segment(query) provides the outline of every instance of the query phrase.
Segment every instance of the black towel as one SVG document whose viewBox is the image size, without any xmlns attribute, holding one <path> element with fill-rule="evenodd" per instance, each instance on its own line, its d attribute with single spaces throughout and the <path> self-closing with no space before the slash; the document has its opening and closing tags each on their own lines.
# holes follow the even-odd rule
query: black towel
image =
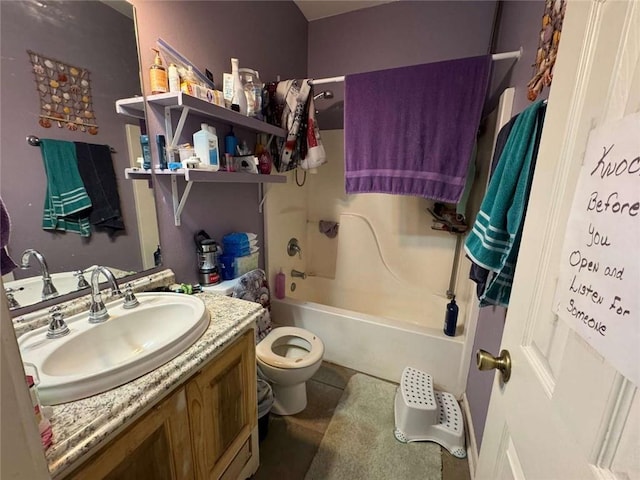
<svg viewBox="0 0 640 480">
<path fill-rule="evenodd" d="M 92 203 L 89 219 L 91 224 L 98 230 L 106 230 L 111 236 L 125 228 L 120 209 L 120 202 L 115 174 L 109 146 L 105 145 L 89 144 L 82 142 L 75 142 L 79 172 Z"/>
</svg>

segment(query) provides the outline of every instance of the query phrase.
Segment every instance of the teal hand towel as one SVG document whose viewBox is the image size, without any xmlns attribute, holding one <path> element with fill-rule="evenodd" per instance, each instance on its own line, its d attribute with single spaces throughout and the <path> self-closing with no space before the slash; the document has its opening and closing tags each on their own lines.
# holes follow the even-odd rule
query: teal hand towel
<svg viewBox="0 0 640 480">
<path fill-rule="evenodd" d="M 546 107 L 542 102 L 537 102 L 525 109 L 518 117 L 509 136 L 472 229 L 465 242 L 465 250 L 470 259 L 476 264 L 492 272 L 485 291 L 481 297 L 481 305 L 508 305 L 529 194 Z"/>
<path fill-rule="evenodd" d="M 46 230 L 69 231 L 87 237 L 91 235 L 91 230 L 88 216 L 91 203 L 79 173 L 75 145 L 71 142 L 47 139 L 41 139 L 40 144 L 47 180 L 47 188 L 45 198 L 42 227 Z"/>
</svg>

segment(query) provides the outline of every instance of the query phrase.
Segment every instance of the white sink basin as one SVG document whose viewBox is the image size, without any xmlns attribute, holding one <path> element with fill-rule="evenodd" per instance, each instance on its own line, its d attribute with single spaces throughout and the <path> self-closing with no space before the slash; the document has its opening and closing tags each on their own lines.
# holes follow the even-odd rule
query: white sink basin
<svg viewBox="0 0 640 480">
<path fill-rule="evenodd" d="M 46 405 L 52 405 L 69 402 L 100 393 L 128 382 L 155 369 L 183 352 L 199 338 L 209 325 L 209 315 L 204 303 L 198 298 L 182 294 L 166 293 L 141 293 L 136 295 L 141 304 L 130 311 L 123 308 L 121 299 L 105 304 L 111 317 L 101 324 L 89 324 L 87 311 L 65 319 L 70 331 L 68 335 L 55 339 L 46 338 L 47 326 L 29 332 L 18 339 L 23 362 L 36 366 L 39 378 L 38 392 L 41 402 Z"/>
</svg>

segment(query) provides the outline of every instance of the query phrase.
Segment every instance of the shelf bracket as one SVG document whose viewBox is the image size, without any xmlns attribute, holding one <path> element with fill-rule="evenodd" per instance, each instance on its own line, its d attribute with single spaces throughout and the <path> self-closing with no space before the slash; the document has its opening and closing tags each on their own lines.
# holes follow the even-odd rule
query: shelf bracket
<svg viewBox="0 0 640 480">
<path fill-rule="evenodd" d="M 264 201 L 265 203 L 267 192 L 268 194 L 268 189 L 265 193 L 264 186 L 262 183 L 258 183 L 258 211 L 261 215 L 263 213 Z"/>
<path fill-rule="evenodd" d="M 172 194 L 174 213 L 174 222 L 175 226 L 181 226 L 181 214 L 183 210 L 189 195 L 194 182 L 192 181 L 187 181 L 185 189 L 181 197 L 179 196 L 177 177 L 176 175 L 171 175 L 171 182 Z"/>
<path fill-rule="evenodd" d="M 181 115 L 176 127 L 175 133 L 173 132 L 171 115 L 172 107 L 168 106 L 164 110 L 166 139 L 167 141 L 167 150 L 173 152 L 176 148 L 187 118 L 190 112 L 190 108 L 184 105 L 181 109 Z"/>
</svg>

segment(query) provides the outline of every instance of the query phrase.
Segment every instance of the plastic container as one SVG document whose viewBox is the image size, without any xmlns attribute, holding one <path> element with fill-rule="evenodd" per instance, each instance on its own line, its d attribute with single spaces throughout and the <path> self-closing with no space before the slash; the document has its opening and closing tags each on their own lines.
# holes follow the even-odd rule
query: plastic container
<svg viewBox="0 0 640 480">
<path fill-rule="evenodd" d="M 276 274 L 275 283 L 275 294 L 276 298 L 281 299 L 285 299 L 285 289 L 286 277 L 281 268 L 279 272 Z"/>
<path fill-rule="evenodd" d="M 455 295 L 449 304 L 447 304 L 447 308 L 445 318 L 444 333 L 449 336 L 455 336 L 456 332 L 456 328 L 458 315 L 458 307 L 455 301 Z"/>
<path fill-rule="evenodd" d="M 163 66 L 159 51 L 156 49 L 152 49 L 156 52 L 153 66 L 151 65 L 149 74 L 151 91 L 152 94 L 166 93 L 168 90 L 168 80 L 166 68 Z"/>
<path fill-rule="evenodd" d="M 219 170 L 219 155 L 217 135 L 210 128 L 206 123 L 201 123 L 201 129 L 193 135 L 193 141 L 195 153 L 204 167 L 214 171 Z"/>
<path fill-rule="evenodd" d="M 233 85 L 232 110 L 237 111 L 243 115 L 247 115 L 247 101 L 243 86 L 240 78 L 239 71 L 239 60 L 236 58 L 231 58 L 232 69 Z"/>
<path fill-rule="evenodd" d="M 258 71 L 247 68 L 239 68 L 239 75 L 247 101 L 247 115 L 253 117 L 261 115 L 262 105 L 262 93 L 263 85 L 260 80 Z"/>
</svg>

